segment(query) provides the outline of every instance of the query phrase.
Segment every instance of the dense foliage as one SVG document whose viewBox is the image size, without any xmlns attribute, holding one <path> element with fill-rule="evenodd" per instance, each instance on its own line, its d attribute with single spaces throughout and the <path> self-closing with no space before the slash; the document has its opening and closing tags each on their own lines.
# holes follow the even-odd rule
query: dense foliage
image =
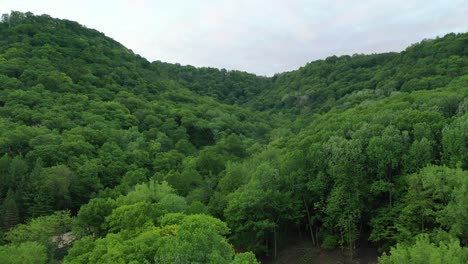
<svg viewBox="0 0 468 264">
<path fill-rule="evenodd" d="M 449 34 L 444 37 L 415 44 L 400 53 L 332 57 L 311 63 L 296 71 L 276 75 L 270 78 L 239 72 L 147 61 L 103 34 L 70 21 L 27 13 L 13 12 L 3 16 L 0 25 L 0 183 L 1 263 L 42 263 L 60 261 L 69 263 L 257 263 L 256 256 L 273 256 L 292 239 L 307 236 L 314 246 L 327 249 L 342 248 L 352 255 L 364 239 L 372 243 L 383 252 L 381 263 L 423 263 L 426 251 L 433 263 L 466 263 L 468 240 L 468 34 Z"/>
</svg>

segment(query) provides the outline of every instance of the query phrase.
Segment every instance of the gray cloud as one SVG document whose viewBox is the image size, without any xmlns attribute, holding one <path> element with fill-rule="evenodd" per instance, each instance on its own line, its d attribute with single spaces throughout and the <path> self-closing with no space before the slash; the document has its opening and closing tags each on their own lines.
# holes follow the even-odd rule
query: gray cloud
<svg viewBox="0 0 468 264">
<path fill-rule="evenodd" d="M 107 34 L 149 60 L 160 60 L 168 62 L 242 70 L 264 75 L 293 70 L 310 61 L 334 55 L 399 51 L 407 46 L 424 38 L 433 38 L 451 32 L 468 32 L 468 0 L 436 0 L 432 1 L 410 0 L 379 1 L 365 0 L 361 1 L 331 0 L 327 1 L 299 0 L 220 1 L 210 0 L 189 1 L 185 0 L 159 1 L 140 0 L 96 1 L 89 0 L 75 1 L 43 0 L 44 1 L 3 0 L 0 8 L 3 13 L 13 10 L 28 11 L 38 14 L 46 13 L 56 17 L 75 20 L 91 28 L 95 28 Z"/>
</svg>

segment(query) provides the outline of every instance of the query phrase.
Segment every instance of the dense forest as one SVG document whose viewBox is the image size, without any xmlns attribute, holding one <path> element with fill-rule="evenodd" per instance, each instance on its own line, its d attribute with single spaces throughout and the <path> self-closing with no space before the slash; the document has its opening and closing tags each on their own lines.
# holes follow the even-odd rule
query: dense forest
<svg viewBox="0 0 468 264">
<path fill-rule="evenodd" d="M 0 29 L 0 263 L 256 263 L 274 260 L 291 241 L 307 240 L 312 247 L 322 250 L 338 250 L 352 261 L 366 244 L 378 250 L 378 263 L 468 263 L 468 34 L 451 34 L 417 43 L 398 53 L 330 57 L 312 62 L 297 70 L 266 77 L 241 72 L 148 61 L 101 33 L 71 21 L 13 11 L 1 17 Z"/>
</svg>

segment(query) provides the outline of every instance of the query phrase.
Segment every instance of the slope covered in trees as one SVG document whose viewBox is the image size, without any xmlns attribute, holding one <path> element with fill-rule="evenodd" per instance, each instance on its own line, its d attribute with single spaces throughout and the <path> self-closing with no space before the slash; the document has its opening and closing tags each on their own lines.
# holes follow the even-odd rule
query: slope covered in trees
<svg viewBox="0 0 468 264">
<path fill-rule="evenodd" d="M 381 263 L 425 263 L 421 256 L 431 251 L 430 260 L 465 264 L 468 257 L 468 34 L 453 34 L 415 44 L 400 53 L 332 57 L 310 63 L 299 70 L 262 78 L 248 73 L 147 61 L 103 34 L 70 21 L 13 12 L 3 16 L 0 25 L 0 217 L 1 225 L 0 263 L 42 263 L 59 261 L 74 263 L 255 263 L 257 258 L 274 257 L 290 240 L 307 239 L 316 247 L 326 249 L 340 248 L 350 257 L 356 256 L 362 241 L 368 241 L 381 250 Z"/>
</svg>

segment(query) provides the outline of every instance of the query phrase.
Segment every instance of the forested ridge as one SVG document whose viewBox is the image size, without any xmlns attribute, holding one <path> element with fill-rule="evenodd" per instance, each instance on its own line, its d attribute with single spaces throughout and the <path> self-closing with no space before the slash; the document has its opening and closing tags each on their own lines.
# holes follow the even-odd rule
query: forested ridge
<svg viewBox="0 0 468 264">
<path fill-rule="evenodd" d="M 0 263 L 257 263 L 261 260 L 273 261 L 291 241 L 309 241 L 311 246 L 320 250 L 338 250 L 351 261 L 358 258 L 364 243 L 379 250 L 379 263 L 468 263 L 468 33 L 447 35 L 417 43 L 398 53 L 330 57 L 309 63 L 297 70 L 265 77 L 238 71 L 148 61 L 102 33 L 73 22 L 30 13 L 12 12 L 1 17 L 0 33 Z"/>
</svg>

